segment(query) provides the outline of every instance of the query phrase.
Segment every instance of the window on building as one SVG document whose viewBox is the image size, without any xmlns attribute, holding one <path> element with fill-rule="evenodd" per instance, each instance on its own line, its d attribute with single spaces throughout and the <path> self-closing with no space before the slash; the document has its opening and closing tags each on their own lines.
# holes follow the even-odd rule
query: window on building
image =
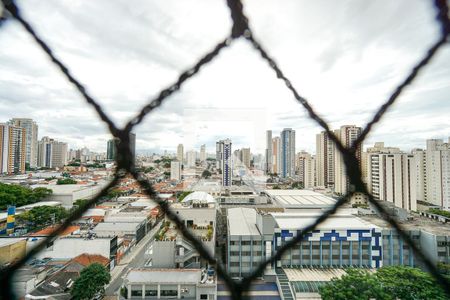
<svg viewBox="0 0 450 300">
<path fill-rule="evenodd" d="M 208 299 L 208 295 L 206 294 L 201 294 L 200 297 L 201 300 L 207 300 Z"/>
<path fill-rule="evenodd" d="M 142 296 L 142 290 L 132 290 L 131 292 L 131 296 Z"/>
<path fill-rule="evenodd" d="M 165 297 L 169 296 L 174 297 L 172 296 L 177 296 L 178 292 L 177 290 L 161 290 L 160 293 L 161 296 L 167 296 Z"/>
<path fill-rule="evenodd" d="M 157 296 L 157 290 L 146 290 L 145 292 L 145 296 Z"/>
</svg>

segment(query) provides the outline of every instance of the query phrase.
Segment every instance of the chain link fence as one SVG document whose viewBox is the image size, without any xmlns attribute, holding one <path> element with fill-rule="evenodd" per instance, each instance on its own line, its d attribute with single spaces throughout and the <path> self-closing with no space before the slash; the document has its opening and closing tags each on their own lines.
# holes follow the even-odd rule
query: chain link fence
<svg viewBox="0 0 450 300">
<path fill-rule="evenodd" d="M 34 40 L 60 70 L 62 74 L 79 92 L 86 102 L 94 108 L 99 117 L 108 127 L 111 134 L 119 140 L 117 147 L 118 152 L 116 160 L 117 168 L 113 179 L 97 196 L 78 208 L 50 235 L 42 241 L 17 262 L 3 270 L 0 276 L 0 291 L 2 299 L 14 299 L 11 282 L 13 273 L 41 250 L 61 232 L 74 221 L 81 217 L 88 208 L 92 206 L 112 188 L 126 175 L 130 174 L 137 181 L 144 192 L 152 199 L 158 203 L 165 214 L 177 227 L 186 239 L 190 241 L 200 255 L 216 268 L 219 277 L 225 282 L 233 299 L 244 299 L 243 292 L 248 291 L 253 280 L 261 276 L 266 267 L 280 259 L 285 252 L 292 248 L 302 240 L 307 233 L 312 231 L 321 223 L 334 213 L 355 193 L 362 193 L 367 195 L 368 199 L 390 225 L 397 230 L 402 239 L 408 244 L 422 261 L 439 284 L 450 298 L 450 285 L 433 264 L 421 251 L 403 229 L 369 193 L 363 181 L 360 167 L 355 153 L 376 123 L 378 123 L 408 85 L 412 84 L 419 73 L 431 60 L 438 50 L 446 44 L 450 31 L 448 4 L 446 0 L 434 0 L 434 5 L 436 9 L 436 21 L 440 26 L 440 35 L 438 40 L 430 47 L 425 55 L 412 69 L 403 81 L 399 84 L 365 127 L 361 134 L 351 147 L 345 147 L 330 129 L 327 123 L 313 108 L 308 100 L 301 96 L 267 51 L 256 39 L 249 25 L 249 21 L 243 12 L 243 6 L 240 0 L 227 0 L 233 24 L 230 35 L 224 40 L 219 43 L 193 66 L 180 74 L 176 82 L 161 91 L 156 98 L 150 99 L 137 115 L 122 128 L 117 127 L 94 98 L 89 93 L 82 83 L 72 75 L 68 67 L 54 55 L 51 49 L 22 15 L 14 0 L 2 0 L 4 9 L 0 19 L 0 23 L 13 19 L 21 24 L 24 30 L 29 33 Z M 248 276 L 239 281 L 235 281 L 230 277 L 222 264 L 218 263 L 197 238 L 184 226 L 183 222 L 170 208 L 167 202 L 159 198 L 152 186 L 135 168 L 133 163 L 129 141 L 129 134 L 135 126 L 139 125 L 147 115 L 151 113 L 173 94 L 177 92 L 184 83 L 199 72 L 201 68 L 217 57 L 221 50 L 230 46 L 236 39 L 243 39 L 250 43 L 256 51 L 275 73 L 276 77 L 284 82 L 296 101 L 306 110 L 311 118 L 325 130 L 343 157 L 350 183 L 350 192 L 338 199 L 334 206 L 317 218 L 313 224 L 302 229 L 301 233 L 285 244 L 271 257 L 262 263 Z"/>
</svg>

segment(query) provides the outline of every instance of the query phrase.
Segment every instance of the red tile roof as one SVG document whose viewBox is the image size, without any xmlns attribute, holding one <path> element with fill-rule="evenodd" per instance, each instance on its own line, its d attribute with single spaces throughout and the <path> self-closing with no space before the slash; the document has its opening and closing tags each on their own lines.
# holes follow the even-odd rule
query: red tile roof
<svg viewBox="0 0 450 300">
<path fill-rule="evenodd" d="M 49 235 L 57 229 L 57 226 L 50 226 L 38 231 L 31 234 L 29 235 L 32 236 L 42 236 Z M 59 236 L 64 236 L 69 235 L 76 231 L 80 229 L 80 226 L 72 226 L 72 225 L 65 228 L 60 234 L 59 232 Z"/>
<path fill-rule="evenodd" d="M 98 263 L 104 266 L 107 266 L 109 263 L 109 259 L 101 255 L 84 253 L 72 259 L 72 261 L 76 262 L 84 266 L 87 266 L 93 263 Z"/>
</svg>

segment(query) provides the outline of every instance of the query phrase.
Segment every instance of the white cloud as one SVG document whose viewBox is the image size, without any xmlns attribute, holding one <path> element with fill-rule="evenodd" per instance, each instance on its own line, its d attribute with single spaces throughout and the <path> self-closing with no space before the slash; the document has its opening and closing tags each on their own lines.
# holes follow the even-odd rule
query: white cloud
<svg viewBox="0 0 450 300">
<path fill-rule="evenodd" d="M 363 125 L 437 38 L 438 27 L 434 19 L 436 13 L 430 3 L 423 1 L 346 1 L 342 2 L 318 1 L 244 1 L 254 35 L 267 49 L 302 96 L 306 97 L 317 111 L 335 127 L 344 124 Z M 131 4 L 127 1 L 45 1 L 32 0 L 18 2 L 25 16 L 65 63 L 102 105 L 115 122 L 123 124 L 163 88 L 175 81 L 180 72 L 191 66 L 203 55 L 229 34 L 231 23 L 225 1 L 137 1 Z M 321 130 L 308 116 L 267 64 L 244 40 L 238 40 L 225 50 L 151 115 L 136 129 L 138 149 L 174 149 L 181 141 L 188 149 L 205 143 L 212 152 L 217 138 L 232 137 L 235 147 L 250 146 L 254 152 L 263 152 L 265 129 L 272 129 L 276 132 L 290 126 L 297 131 L 297 148 L 314 151 L 316 134 Z M 47 135 L 69 142 L 71 147 L 86 146 L 101 151 L 106 148 L 107 130 L 91 109 L 18 25 L 11 21 L 0 27 L 0 121 L 22 116 L 32 117 L 40 124 L 40 136 Z M 450 53 L 447 45 L 423 72 L 369 137 L 368 142 L 379 141 L 402 148 L 423 147 L 426 138 L 444 138 L 450 135 L 447 113 L 450 108 Z"/>
</svg>

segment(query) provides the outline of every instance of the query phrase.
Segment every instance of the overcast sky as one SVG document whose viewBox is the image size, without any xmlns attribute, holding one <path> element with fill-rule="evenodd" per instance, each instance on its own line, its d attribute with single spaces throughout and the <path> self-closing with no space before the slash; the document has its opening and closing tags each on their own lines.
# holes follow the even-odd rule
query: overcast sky
<svg viewBox="0 0 450 300">
<path fill-rule="evenodd" d="M 268 1 L 243 1 L 255 36 L 268 50 L 297 89 L 334 128 L 347 124 L 364 125 L 374 112 L 438 37 L 438 26 L 434 19 L 436 12 L 431 1 Z M 191 66 L 203 55 L 229 34 L 231 26 L 230 15 L 225 1 L 86 1 L 50 1 L 29 0 L 18 2 L 26 18 L 33 24 L 37 31 L 82 82 L 116 122 L 123 124 L 163 88 L 175 81 L 179 73 Z M 223 52 L 151 115 L 136 129 L 138 150 L 175 149 L 177 144 L 183 143 L 186 151 L 206 143 L 208 151 L 212 152 L 218 139 L 231 138 L 235 148 L 250 146 L 253 152 L 262 152 L 265 147 L 265 130 L 272 129 L 276 135 L 285 127 L 296 129 L 296 148 L 315 152 L 315 136 L 321 129 L 306 117 L 306 113 L 274 73 L 245 40 L 238 40 Z M 88 147 L 97 151 L 105 151 L 108 132 L 96 115 L 17 23 L 10 21 L 0 27 L 0 123 L 14 117 L 31 117 L 39 123 L 39 137 L 47 135 L 69 143 L 70 148 Z M 366 146 L 378 141 L 407 150 L 416 147 L 424 147 L 427 138 L 447 138 L 450 134 L 450 52 L 448 44 L 435 58 L 370 135 Z"/>
</svg>

